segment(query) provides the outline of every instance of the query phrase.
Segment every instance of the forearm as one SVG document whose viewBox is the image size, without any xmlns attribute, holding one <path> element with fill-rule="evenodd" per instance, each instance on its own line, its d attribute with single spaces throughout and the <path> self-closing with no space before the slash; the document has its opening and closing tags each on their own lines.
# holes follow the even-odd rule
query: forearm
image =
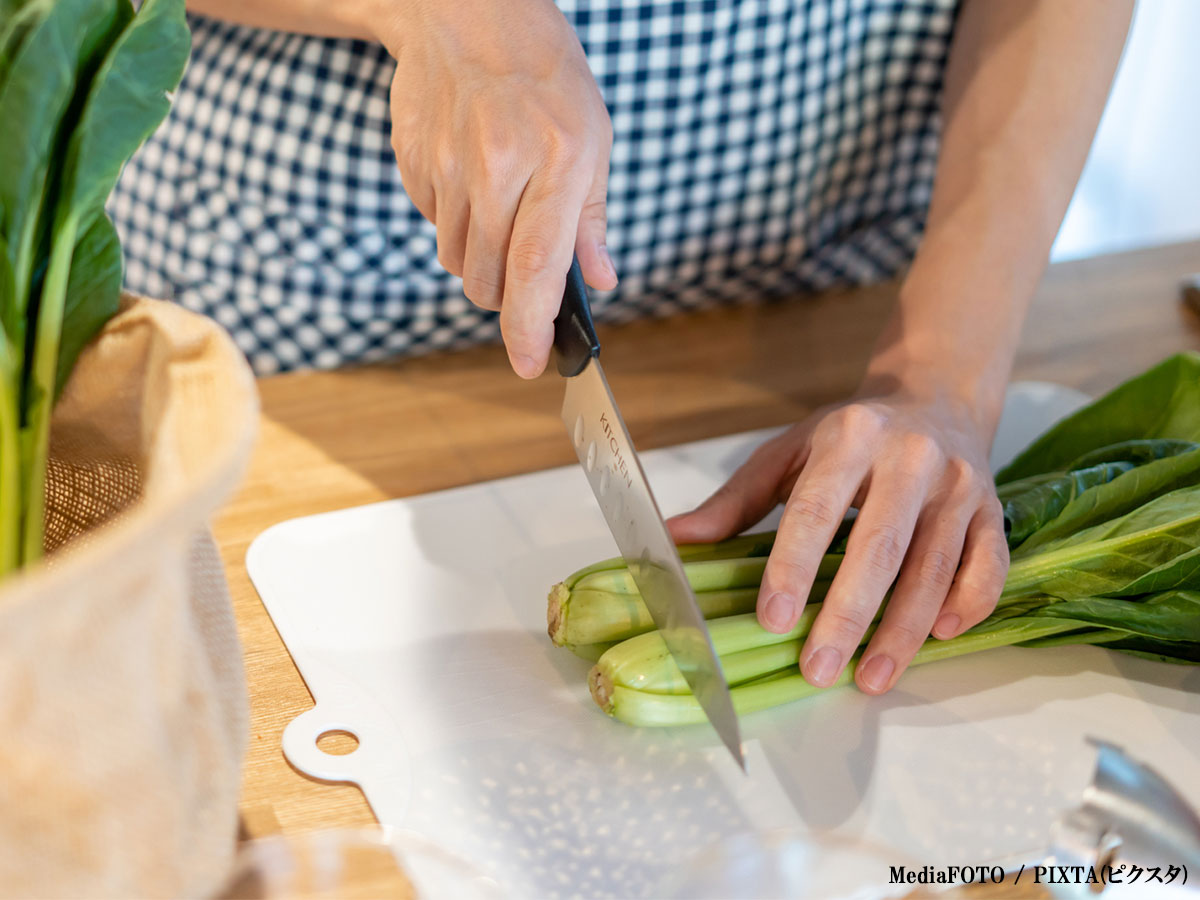
<svg viewBox="0 0 1200 900">
<path fill-rule="evenodd" d="M 371 40 L 377 37 L 372 24 L 376 0 L 187 0 L 188 11 L 239 24 L 328 37 L 347 37 Z"/>
<path fill-rule="evenodd" d="M 925 236 L 901 289 L 896 313 L 883 334 L 869 369 L 868 380 L 900 378 L 908 387 L 943 394 L 975 410 L 981 425 L 991 429 L 998 417 L 1021 326 L 1095 133 L 1128 28 L 1133 0 L 1098 4 L 1085 0 L 963 0 L 946 72 L 942 141 Z"/>
</svg>

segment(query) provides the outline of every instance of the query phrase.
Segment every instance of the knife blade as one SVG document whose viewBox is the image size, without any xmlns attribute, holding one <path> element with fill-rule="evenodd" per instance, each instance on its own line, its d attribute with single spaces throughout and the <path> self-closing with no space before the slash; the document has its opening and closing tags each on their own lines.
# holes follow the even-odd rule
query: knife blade
<svg viewBox="0 0 1200 900">
<path fill-rule="evenodd" d="M 654 622 L 674 660 L 716 732 L 744 772 L 745 762 L 737 715 L 705 621 L 621 415 L 599 362 L 600 348 L 580 267 L 575 259 L 568 274 L 561 309 L 555 321 L 555 345 L 558 371 L 566 382 L 562 415 L 569 437 L 614 538 Z"/>
</svg>

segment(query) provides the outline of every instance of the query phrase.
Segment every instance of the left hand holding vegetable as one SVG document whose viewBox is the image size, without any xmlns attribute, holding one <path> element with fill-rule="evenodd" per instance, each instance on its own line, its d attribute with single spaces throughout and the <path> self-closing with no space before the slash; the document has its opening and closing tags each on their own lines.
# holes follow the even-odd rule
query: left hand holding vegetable
<svg viewBox="0 0 1200 900">
<path fill-rule="evenodd" d="M 830 686 L 847 664 L 897 574 L 893 595 L 855 673 L 860 688 L 878 694 L 893 685 L 927 635 L 950 638 L 984 619 L 999 597 L 1008 561 L 1001 509 L 986 469 L 987 453 L 1023 318 L 1094 132 L 1129 22 L 1129 3 L 1113 4 L 1096 16 L 1081 2 L 991 4 L 976 0 L 962 4 L 945 76 L 939 158 L 923 237 L 863 388 L 851 402 L 820 411 L 759 451 L 708 504 L 672 524 L 676 541 L 705 541 L 728 536 L 754 523 L 778 503 L 788 503 L 758 599 L 758 620 L 773 632 L 795 625 L 842 514 L 852 505 L 862 509 L 841 567 L 800 655 L 801 671 L 814 685 Z M 1088 54 L 1068 52 L 1087 45 Z"/>
<path fill-rule="evenodd" d="M 845 557 L 800 654 L 800 668 L 809 682 L 822 687 L 833 684 L 856 651 L 894 581 L 892 596 L 856 670 L 855 680 L 864 691 L 877 694 L 890 689 L 928 636 L 950 639 L 983 620 L 992 611 L 1001 592 L 1009 562 L 1002 512 L 986 461 L 996 417 L 980 420 L 967 406 L 943 392 L 912 389 L 893 377 L 869 377 L 852 401 L 824 408 L 761 447 L 715 495 L 694 511 L 669 522 L 675 540 L 682 542 L 720 541 L 753 525 L 780 503 L 786 504 L 777 537 L 764 573 L 757 603 L 758 622 L 778 634 L 795 627 L 817 575 L 817 569 L 850 506 L 860 510 L 847 544 Z"/>
<path fill-rule="evenodd" d="M 1181 354 L 1153 367 L 1050 428 L 995 477 L 1011 561 L 994 613 L 953 639 L 926 641 L 909 663 L 918 665 L 1010 645 L 1047 648 L 1090 643 L 1148 659 L 1200 665 L 1200 354 Z M 592 696 L 606 713 L 635 726 L 667 726 L 703 722 L 706 717 L 665 646 L 622 558 L 587 565 L 552 587 L 546 615 L 551 641 L 597 663 L 588 676 Z M 779 634 L 763 629 L 753 612 L 777 534 L 747 534 L 718 543 L 680 545 L 684 568 L 706 619 L 739 715 L 808 697 L 819 690 L 796 669 L 845 560 L 848 519 L 821 560 L 806 608 L 790 632 Z M 844 685 L 870 650 L 856 653 L 835 683 Z M 829 416 L 813 416 L 813 435 Z M 790 450 L 787 435 L 771 445 Z M 869 626 L 863 644 L 875 637 Z"/>
</svg>

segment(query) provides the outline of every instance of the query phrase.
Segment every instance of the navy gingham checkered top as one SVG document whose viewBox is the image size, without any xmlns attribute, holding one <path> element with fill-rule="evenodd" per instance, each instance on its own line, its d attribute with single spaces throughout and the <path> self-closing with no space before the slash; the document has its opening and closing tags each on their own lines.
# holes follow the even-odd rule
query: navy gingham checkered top
<svg viewBox="0 0 1200 900">
<path fill-rule="evenodd" d="M 941 84 L 955 12 L 953 0 L 564 0 L 560 7 L 577 32 L 611 114 L 614 135 L 608 203 L 608 245 L 622 282 L 615 291 L 593 297 L 597 319 L 609 321 L 875 281 L 896 273 L 914 254 L 928 205 L 938 145 Z M 191 16 L 194 53 L 168 119 L 128 165 L 109 206 L 125 247 L 127 288 L 208 314 L 227 327 L 259 373 L 343 364 L 495 340 L 500 332 L 496 314 L 476 309 L 436 259 L 435 230 L 406 199 L 391 147 L 388 96 L 394 64 L 382 46 L 360 41 L 307 37 Z"/>
</svg>

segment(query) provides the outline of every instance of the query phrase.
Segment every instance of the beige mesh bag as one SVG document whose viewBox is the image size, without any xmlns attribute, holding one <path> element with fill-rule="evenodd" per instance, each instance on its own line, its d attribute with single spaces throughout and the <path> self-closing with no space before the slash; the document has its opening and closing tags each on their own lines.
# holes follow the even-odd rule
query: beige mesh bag
<svg viewBox="0 0 1200 900">
<path fill-rule="evenodd" d="M 208 519 L 235 487 L 251 450 L 258 410 L 253 379 L 239 351 L 215 324 L 172 304 L 126 297 L 121 311 L 84 353 L 55 410 L 52 438 L 46 562 L 0 586 L 0 896 L 205 896 L 220 890 L 235 849 L 240 767 L 246 739 L 247 713 L 240 653 L 223 571 L 207 528 Z"/>
</svg>

